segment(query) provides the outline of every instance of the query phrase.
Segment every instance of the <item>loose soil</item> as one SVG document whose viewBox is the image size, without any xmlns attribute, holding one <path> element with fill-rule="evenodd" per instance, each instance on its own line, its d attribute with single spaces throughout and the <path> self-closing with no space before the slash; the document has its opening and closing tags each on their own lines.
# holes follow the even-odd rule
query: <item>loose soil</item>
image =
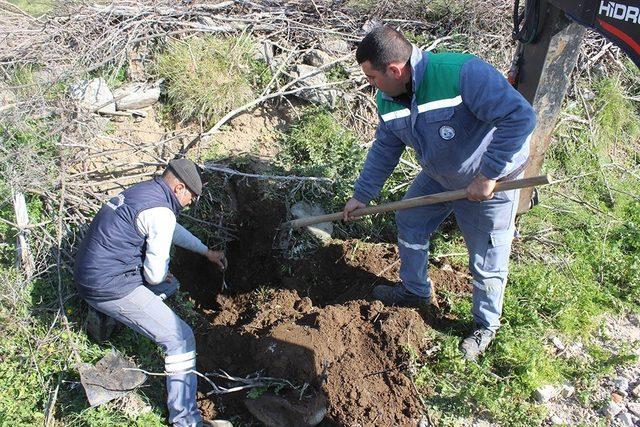
<svg viewBox="0 0 640 427">
<path fill-rule="evenodd" d="M 416 425 L 423 409 L 410 377 L 412 369 L 409 348 L 421 353 L 432 346 L 425 334 L 429 328 L 443 326 L 454 319 L 445 317 L 434 321 L 433 317 L 414 309 L 385 307 L 378 301 L 369 302 L 371 289 L 376 285 L 397 283 L 399 264 L 397 249 L 393 244 L 335 240 L 299 260 L 285 260 L 280 252 L 272 249 L 277 228 L 287 215 L 283 204 L 265 197 L 256 186 L 240 181 L 233 184 L 237 207 L 236 225 L 239 238 L 228 246 L 229 268 L 225 278 L 233 289 L 221 293 L 222 275 L 203 259 L 178 250 L 172 269 L 207 320 L 197 331 L 198 362 L 201 372 L 224 371 L 235 376 L 246 376 L 258 372 L 271 377 L 283 378 L 297 385 L 310 384 L 306 392 L 307 400 L 317 393 L 326 397 L 328 413 L 321 425 Z M 242 423 L 255 423 L 244 403 L 246 392 L 238 392 L 225 396 L 200 399 L 201 408 L 207 417 L 233 418 Z M 467 274 L 447 267 L 442 269 L 432 266 L 430 274 L 438 289 L 470 293 Z M 203 392 L 211 388 L 203 382 Z M 291 425 L 306 425 L 292 420 Z"/>
</svg>

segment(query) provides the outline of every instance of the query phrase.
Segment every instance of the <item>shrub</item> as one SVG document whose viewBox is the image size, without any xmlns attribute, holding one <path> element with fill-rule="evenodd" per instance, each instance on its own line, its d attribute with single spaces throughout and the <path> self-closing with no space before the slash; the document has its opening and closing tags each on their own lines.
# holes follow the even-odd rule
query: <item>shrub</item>
<svg viewBox="0 0 640 427">
<path fill-rule="evenodd" d="M 168 101 L 179 120 L 201 119 L 205 124 L 212 124 L 227 112 L 244 104 L 253 98 L 253 90 L 258 88 L 267 77 L 268 69 L 265 64 L 253 58 L 253 47 L 250 37 L 226 38 L 208 36 L 189 39 L 185 41 L 176 41 L 169 44 L 166 50 L 156 58 L 154 68 L 157 75 L 166 79 Z"/>
</svg>

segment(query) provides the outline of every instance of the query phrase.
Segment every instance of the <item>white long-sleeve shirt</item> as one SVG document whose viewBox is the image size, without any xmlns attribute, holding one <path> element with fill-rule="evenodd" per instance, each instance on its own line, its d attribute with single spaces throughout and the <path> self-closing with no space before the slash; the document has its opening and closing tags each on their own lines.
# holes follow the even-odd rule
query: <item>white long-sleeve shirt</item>
<svg viewBox="0 0 640 427">
<path fill-rule="evenodd" d="M 169 267 L 169 256 L 172 243 L 176 245 L 205 256 L 208 251 L 208 247 L 186 229 L 176 222 L 175 214 L 167 207 L 157 207 L 141 211 L 138 215 L 136 223 L 139 232 L 146 237 L 146 249 L 143 267 L 145 280 L 152 285 L 161 283 L 166 277 Z"/>
</svg>

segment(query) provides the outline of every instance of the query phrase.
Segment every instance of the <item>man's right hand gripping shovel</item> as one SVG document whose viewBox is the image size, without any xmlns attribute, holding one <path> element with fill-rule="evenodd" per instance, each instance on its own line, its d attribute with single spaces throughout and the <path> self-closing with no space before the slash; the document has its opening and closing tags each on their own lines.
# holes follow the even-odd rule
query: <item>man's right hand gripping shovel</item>
<svg viewBox="0 0 640 427">
<path fill-rule="evenodd" d="M 354 198 L 350 198 L 345 205 L 343 209 L 343 221 L 347 221 L 357 219 L 351 215 L 354 210 L 367 207 L 366 205 L 358 200 Z"/>
</svg>

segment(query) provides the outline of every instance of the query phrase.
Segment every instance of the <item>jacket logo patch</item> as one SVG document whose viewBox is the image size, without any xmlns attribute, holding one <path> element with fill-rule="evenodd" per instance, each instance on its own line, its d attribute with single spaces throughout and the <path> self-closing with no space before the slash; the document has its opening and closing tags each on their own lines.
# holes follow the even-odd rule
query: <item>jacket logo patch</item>
<svg viewBox="0 0 640 427">
<path fill-rule="evenodd" d="M 114 210 L 115 210 L 124 204 L 125 198 L 125 196 L 121 193 L 114 197 L 109 200 L 106 204 L 106 205 Z"/>
<path fill-rule="evenodd" d="M 455 130 L 450 126 L 448 126 L 444 125 L 439 128 L 439 134 L 441 138 L 448 141 L 449 140 L 453 139 L 455 136 Z"/>
</svg>

